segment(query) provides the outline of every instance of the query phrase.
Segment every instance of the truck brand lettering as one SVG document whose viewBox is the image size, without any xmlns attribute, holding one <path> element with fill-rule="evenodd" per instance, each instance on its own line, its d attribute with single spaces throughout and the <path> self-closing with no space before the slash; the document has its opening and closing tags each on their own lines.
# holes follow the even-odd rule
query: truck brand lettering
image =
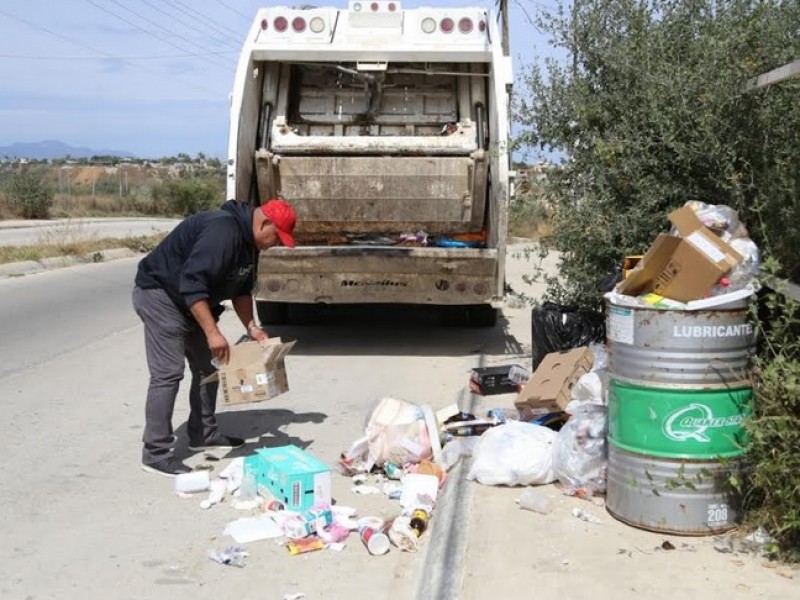
<svg viewBox="0 0 800 600">
<path fill-rule="evenodd" d="M 402 281 L 384 279 L 382 280 L 344 280 L 340 283 L 342 287 L 367 287 L 371 286 L 386 287 L 407 287 L 409 283 Z"/>
<path fill-rule="evenodd" d="M 712 338 L 749 336 L 753 334 L 753 325 L 749 323 L 729 325 L 705 326 L 679 325 L 673 325 L 673 336 L 677 338 Z"/>
<path fill-rule="evenodd" d="M 743 420 L 743 415 L 733 415 L 721 417 L 715 417 L 710 407 L 697 403 L 693 403 L 685 407 L 675 410 L 665 418 L 662 429 L 665 435 L 672 440 L 683 442 L 692 439 L 699 442 L 706 443 L 711 441 L 705 432 L 709 429 L 740 426 Z"/>
</svg>

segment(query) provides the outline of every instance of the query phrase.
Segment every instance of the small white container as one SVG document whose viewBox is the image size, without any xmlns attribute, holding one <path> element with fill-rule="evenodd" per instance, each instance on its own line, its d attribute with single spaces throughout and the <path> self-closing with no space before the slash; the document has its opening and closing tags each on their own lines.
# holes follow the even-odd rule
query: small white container
<svg viewBox="0 0 800 600">
<path fill-rule="evenodd" d="M 529 487 L 524 490 L 518 501 L 520 508 L 543 514 L 548 514 L 552 511 L 553 507 L 551 500 L 539 492 L 534 489 Z"/>
<path fill-rule="evenodd" d="M 175 479 L 175 491 L 183 493 L 194 493 L 208 490 L 210 485 L 210 479 L 208 470 L 202 470 L 178 475 Z"/>
</svg>

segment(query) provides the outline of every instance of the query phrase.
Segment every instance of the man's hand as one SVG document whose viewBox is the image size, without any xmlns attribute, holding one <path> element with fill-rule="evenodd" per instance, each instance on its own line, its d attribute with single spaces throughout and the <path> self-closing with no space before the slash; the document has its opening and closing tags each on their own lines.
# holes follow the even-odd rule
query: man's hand
<svg viewBox="0 0 800 600">
<path fill-rule="evenodd" d="M 265 341 L 269 338 L 268 334 L 262 329 L 255 326 L 251 326 L 248 330 L 249 337 L 256 341 L 261 342 Z"/>
<path fill-rule="evenodd" d="M 224 335 L 223 336 L 219 330 L 215 330 L 207 335 L 208 346 L 213 357 L 223 364 L 227 364 L 230 357 L 230 350 L 228 342 Z"/>
</svg>

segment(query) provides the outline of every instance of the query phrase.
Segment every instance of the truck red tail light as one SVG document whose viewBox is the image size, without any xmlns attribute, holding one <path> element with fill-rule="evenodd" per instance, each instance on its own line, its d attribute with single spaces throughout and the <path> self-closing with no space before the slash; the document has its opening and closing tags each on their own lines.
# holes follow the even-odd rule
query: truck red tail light
<svg viewBox="0 0 800 600">
<path fill-rule="evenodd" d="M 397 7 L 396 8 L 396 4 L 393 2 L 392 2 L 388 4 L 388 10 L 391 12 L 395 12 Z"/>
<path fill-rule="evenodd" d="M 486 28 L 486 23 L 483 21 L 479 21 L 478 25 L 478 29 L 480 32 L 484 32 Z"/>
<path fill-rule="evenodd" d="M 441 31 L 445 33 L 451 33 L 454 29 L 454 21 L 448 17 L 443 19 L 440 23 L 440 27 Z"/>
<path fill-rule="evenodd" d="M 281 32 L 285 32 L 288 27 L 288 20 L 284 17 L 280 16 L 275 18 L 273 24 L 276 31 Z"/>
<path fill-rule="evenodd" d="M 459 22 L 458 27 L 460 32 L 465 34 L 470 33 L 473 29 L 473 23 L 471 19 L 467 18 L 462 18 Z"/>
<path fill-rule="evenodd" d="M 268 27 L 268 23 L 267 19 L 262 19 L 261 24 L 261 28 L 262 30 L 266 30 Z"/>
<path fill-rule="evenodd" d="M 375 12 L 376 12 L 379 10 L 379 6 L 377 2 L 373 2 L 370 6 L 372 11 Z"/>
<path fill-rule="evenodd" d="M 306 28 L 306 23 L 304 18 L 300 17 L 295 17 L 292 22 L 292 27 L 294 31 L 298 33 L 302 33 Z"/>
</svg>

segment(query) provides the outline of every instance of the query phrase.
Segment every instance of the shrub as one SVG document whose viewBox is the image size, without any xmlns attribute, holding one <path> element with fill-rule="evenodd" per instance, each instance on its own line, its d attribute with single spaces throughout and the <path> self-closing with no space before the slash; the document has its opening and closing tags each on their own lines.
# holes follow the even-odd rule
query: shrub
<svg viewBox="0 0 800 600">
<path fill-rule="evenodd" d="M 170 213 L 186 216 L 202 211 L 217 208 L 222 202 L 222 194 L 217 185 L 213 182 L 193 179 L 189 180 L 170 181 L 166 183 L 155 186 L 152 191 L 152 197 L 155 205 L 165 205 Z"/>
<path fill-rule="evenodd" d="M 7 196 L 12 209 L 20 216 L 27 219 L 45 219 L 49 217 L 49 212 L 53 202 L 54 192 L 47 182 L 43 171 L 28 168 L 24 168 L 11 176 L 8 185 Z"/>
</svg>

